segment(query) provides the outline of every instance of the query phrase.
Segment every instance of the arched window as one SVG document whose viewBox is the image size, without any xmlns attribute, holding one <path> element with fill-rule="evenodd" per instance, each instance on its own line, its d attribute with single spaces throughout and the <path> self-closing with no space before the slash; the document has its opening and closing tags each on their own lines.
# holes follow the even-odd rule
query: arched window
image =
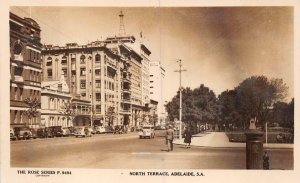
<svg viewBox="0 0 300 183">
<path fill-rule="evenodd" d="M 95 55 L 95 60 L 96 62 L 100 62 L 101 60 L 101 56 L 98 54 Z"/>
<path fill-rule="evenodd" d="M 47 59 L 46 66 L 51 66 L 52 64 L 52 57 L 48 57 Z"/>
<path fill-rule="evenodd" d="M 23 48 L 22 47 L 18 42 L 16 45 L 15 43 L 14 50 L 14 54 L 18 55 L 21 54 Z"/>
<path fill-rule="evenodd" d="M 80 63 L 83 64 L 85 64 L 85 59 L 87 58 L 83 55 L 81 55 L 80 59 Z"/>
<path fill-rule="evenodd" d="M 63 56 L 61 62 L 61 64 L 65 65 L 66 63 L 67 65 L 67 57 L 65 56 Z"/>
</svg>

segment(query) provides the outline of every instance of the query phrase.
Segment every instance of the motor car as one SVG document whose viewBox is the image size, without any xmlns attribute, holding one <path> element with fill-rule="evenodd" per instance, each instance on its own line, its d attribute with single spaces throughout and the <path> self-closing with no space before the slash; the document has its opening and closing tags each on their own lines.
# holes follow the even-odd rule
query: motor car
<svg viewBox="0 0 300 183">
<path fill-rule="evenodd" d="M 47 138 L 51 138 L 55 137 L 55 135 L 53 129 L 54 128 L 48 127 L 47 127 L 43 130 L 45 130 L 45 137 Z"/>
<path fill-rule="evenodd" d="M 71 133 L 68 127 L 63 127 L 62 130 L 62 136 L 65 137 L 66 137 L 71 135 Z"/>
<path fill-rule="evenodd" d="M 114 128 L 114 129 L 113 133 L 116 134 L 123 134 L 124 133 L 123 128 L 123 126 L 121 125 L 116 125 Z"/>
<path fill-rule="evenodd" d="M 73 127 L 68 127 L 69 131 L 70 131 L 70 135 L 74 136 L 75 134 L 75 128 Z"/>
<path fill-rule="evenodd" d="M 57 137 L 62 137 L 63 135 L 63 130 L 62 126 L 51 126 L 50 129 L 51 127 L 54 136 Z"/>
<path fill-rule="evenodd" d="M 106 126 L 108 127 L 104 127 L 105 131 L 105 133 L 114 133 L 114 129 L 110 126 Z"/>
<path fill-rule="evenodd" d="M 28 127 L 15 127 L 14 130 L 16 134 L 17 139 L 21 139 L 26 140 L 32 138 L 32 133 Z"/>
<path fill-rule="evenodd" d="M 141 131 L 139 131 L 139 137 L 140 139 L 148 137 L 150 138 L 154 138 L 155 137 L 154 126 L 152 125 L 147 125 L 143 126 Z"/>
<path fill-rule="evenodd" d="M 93 129 L 95 129 L 95 133 L 97 134 L 101 134 L 105 133 L 106 129 L 105 131 L 105 127 L 101 126 L 97 126 Z"/>
<path fill-rule="evenodd" d="M 88 126 L 89 127 L 86 127 L 89 132 L 90 136 L 90 137 L 95 134 L 95 132 L 92 127 Z"/>
<path fill-rule="evenodd" d="M 90 127 L 81 126 L 79 127 L 75 127 L 75 135 L 76 139 L 78 137 L 91 137 L 92 135 L 92 128 Z"/>
<path fill-rule="evenodd" d="M 45 129 L 46 128 L 38 128 L 37 131 L 37 138 L 46 138 L 47 136 Z"/>
<path fill-rule="evenodd" d="M 35 139 L 37 138 L 37 129 L 35 128 L 30 128 L 31 134 L 32 134 L 32 138 Z"/>
<path fill-rule="evenodd" d="M 16 136 L 13 128 L 10 128 L 10 140 L 17 140 L 17 136 Z"/>
</svg>

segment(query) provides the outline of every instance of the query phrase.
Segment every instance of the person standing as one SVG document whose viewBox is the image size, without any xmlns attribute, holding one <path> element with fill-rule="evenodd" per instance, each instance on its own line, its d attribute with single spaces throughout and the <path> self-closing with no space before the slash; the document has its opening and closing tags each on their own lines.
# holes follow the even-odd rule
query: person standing
<svg viewBox="0 0 300 183">
<path fill-rule="evenodd" d="M 174 130 L 173 130 L 171 125 L 169 125 L 167 130 L 166 131 L 166 142 L 168 146 L 168 153 L 170 150 L 173 151 L 173 144 L 174 134 Z"/>
<path fill-rule="evenodd" d="M 185 132 L 184 133 L 184 143 L 186 143 L 186 148 L 190 148 L 191 141 L 192 135 L 192 134 L 189 128 L 186 128 Z"/>
</svg>

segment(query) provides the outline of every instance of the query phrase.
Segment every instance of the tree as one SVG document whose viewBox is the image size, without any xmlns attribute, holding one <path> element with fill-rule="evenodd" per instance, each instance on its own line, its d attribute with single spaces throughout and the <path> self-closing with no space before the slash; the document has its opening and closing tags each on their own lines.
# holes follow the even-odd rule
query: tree
<svg viewBox="0 0 300 183">
<path fill-rule="evenodd" d="M 67 118 L 68 119 L 72 122 L 76 115 L 76 108 L 74 104 L 72 102 L 68 101 L 66 103 L 65 101 L 61 107 L 61 109 L 60 113 L 64 114 Z"/>
<path fill-rule="evenodd" d="M 182 89 L 182 120 L 189 125 L 196 128 L 197 124 L 204 122 L 216 122 L 218 118 L 218 109 L 216 101 L 216 97 L 213 91 L 206 87 L 203 84 L 199 87 L 192 90 L 188 87 Z M 170 119 L 173 121 L 176 117 L 178 120 L 179 114 L 179 92 L 177 92 L 177 95 L 173 97 L 173 99 L 165 105 L 167 111 Z"/>
<path fill-rule="evenodd" d="M 286 128 L 294 129 L 294 97 L 290 103 L 280 102 L 278 102 L 274 104 L 272 119 L 273 119 L 272 121 L 278 124 L 283 127 L 288 127 Z"/>
<path fill-rule="evenodd" d="M 23 113 L 29 118 L 27 119 L 32 120 L 30 119 L 35 118 L 41 113 L 37 110 L 39 109 L 41 104 L 37 98 L 32 98 L 34 99 L 28 98 L 27 98 L 24 100 L 26 104 L 26 105 L 30 108 Z"/>
<path fill-rule="evenodd" d="M 269 115 L 269 110 L 272 106 L 275 103 L 282 100 L 286 97 L 288 88 L 282 79 L 277 79 L 277 78 L 269 80 L 266 76 L 253 76 L 246 79 L 235 88 L 237 95 L 237 108 L 240 115 L 241 115 L 244 122 L 248 122 L 252 117 L 256 117 L 258 122 L 262 126 L 266 122 Z"/>
<path fill-rule="evenodd" d="M 242 122 L 241 124 L 241 117 L 238 111 L 237 106 L 237 92 L 234 90 L 227 90 L 223 92 L 218 96 L 218 102 L 220 106 L 220 116 L 219 114 L 220 119 L 225 125 L 227 127 L 231 126 L 242 127 L 244 126 Z"/>
</svg>

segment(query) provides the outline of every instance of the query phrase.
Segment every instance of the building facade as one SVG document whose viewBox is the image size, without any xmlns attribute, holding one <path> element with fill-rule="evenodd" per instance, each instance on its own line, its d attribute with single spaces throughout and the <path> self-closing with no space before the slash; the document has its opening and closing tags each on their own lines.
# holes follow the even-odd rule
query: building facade
<svg viewBox="0 0 300 183">
<path fill-rule="evenodd" d="M 43 80 L 48 81 L 57 80 L 61 73 L 63 73 L 70 88 L 70 93 L 73 95 L 80 95 L 80 99 L 91 101 L 92 108 L 91 115 L 93 124 L 98 126 L 103 125 L 120 125 L 128 123 L 131 113 L 130 97 L 131 92 L 130 87 L 131 83 L 129 71 L 129 63 L 128 59 L 120 57 L 114 49 L 109 49 L 103 41 L 98 41 L 85 45 L 77 45 L 75 42 L 62 47 L 49 45 L 45 46 L 42 52 L 43 58 Z M 112 118 L 112 124 L 108 123 Z"/>
<path fill-rule="evenodd" d="M 30 18 L 22 18 L 10 12 L 9 18 L 10 32 L 10 123 L 11 127 L 24 126 L 35 128 L 39 127 L 41 118 L 40 112 L 33 116 L 26 112 L 30 110 L 39 112 L 40 110 L 40 105 L 31 106 L 32 101 L 36 100 L 39 104 L 41 101 L 41 53 L 42 47 L 40 35 L 41 30 L 37 22 Z"/>
<path fill-rule="evenodd" d="M 165 123 L 166 114 L 164 105 L 163 96 L 163 90 L 165 73 L 165 69 L 161 66 L 160 62 L 156 62 L 152 61 L 150 63 L 150 71 L 149 69 L 150 75 L 149 81 L 150 91 L 150 99 L 151 99 L 158 102 L 157 107 L 158 122 L 160 125 Z"/>
<path fill-rule="evenodd" d="M 69 88 L 65 80 L 63 74 L 61 80 L 57 81 L 43 81 L 42 83 L 41 98 L 41 126 L 44 127 L 57 126 L 68 127 L 73 126 L 71 119 L 71 118 L 64 113 L 64 106 L 71 101 L 72 96 L 70 95 Z"/>
</svg>

